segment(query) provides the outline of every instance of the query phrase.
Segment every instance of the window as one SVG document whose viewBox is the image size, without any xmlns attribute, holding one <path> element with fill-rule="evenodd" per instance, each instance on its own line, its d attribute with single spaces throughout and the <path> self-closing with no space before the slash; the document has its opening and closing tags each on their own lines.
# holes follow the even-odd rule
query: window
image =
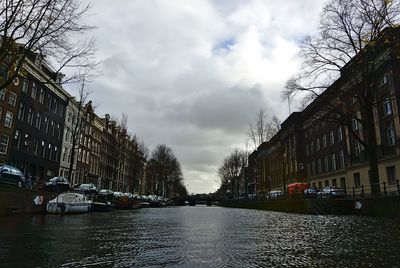
<svg viewBox="0 0 400 268">
<path fill-rule="evenodd" d="M 324 172 L 328 172 L 329 170 L 328 156 L 325 156 L 324 159 Z"/>
<path fill-rule="evenodd" d="M 39 101 L 42 105 L 44 102 L 45 97 L 43 88 L 40 88 L 39 95 Z"/>
<path fill-rule="evenodd" d="M 340 180 L 340 187 L 344 189 L 346 189 L 346 181 L 345 177 L 341 177 Z"/>
<path fill-rule="evenodd" d="M 37 93 L 37 86 L 35 82 L 32 82 L 31 93 L 31 97 L 34 99 L 36 99 Z"/>
<path fill-rule="evenodd" d="M 14 92 L 10 91 L 9 96 L 8 102 L 11 106 L 15 106 L 16 104 L 17 98 L 17 94 Z"/>
<path fill-rule="evenodd" d="M 9 136 L 3 134 L 2 136 L 1 134 L 0 145 L 0 154 L 6 154 L 8 146 L 9 138 Z"/>
<path fill-rule="evenodd" d="M 37 155 L 38 151 L 38 141 L 35 137 L 32 141 L 32 143 L 31 150 L 32 154 Z"/>
<path fill-rule="evenodd" d="M 28 111 L 27 118 L 27 122 L 29 125 L 33 125 L 34 113 L 32 108 L 29 108 Z"/>
<path fill-rule="evenodd" d="M 48 98 L 47 96 L 48 101 L 47 105 L 50 110 L 51 110 L 52 101 L 52 97 L 50 93 L 48 93 Z"/>
<path fill-rule="evenodd" d="M 65 133 L 64 137 L 65 137 L 64 141 L 67 142 L 69 141 L 69 130 L 67 129 L 65 129 Z"/>
<path fill-rule="evenodd" d="M 353 176 L 354 182 L 354 186 L 356 187 L 360 187 L 361 185 L 360 178 L 360 174 L 358 173 L 354 173 Z"/>
<path fill-rule="evenodd" d="M 316 171 L 316 167 L 315 162 L 316 161 L 312 160 L 312 171 L 311 169 L 312 173 L 311 175 L 315 175 L 317 172 Z"/>
<path fill-rule="evenodd" d="M 336 179 L 332 179 L 332 185 L 333 187 L 337 187 L 337 180 Z"/>
<path fill-rule="evenodd" d="M 341 149 L 339 152 L 339 158 L 340 168 L 345 168 L 344 153 L 343 149 L 342 151 Z"/>
<path fill-rule="evenodd" d="M 8 69 L 6 65 L 1 65 L 0 70 L 0 74 L 4 82 L 8 80 Z"/>
<path fill-rule="evenodd" d="M 314 143 L 315 142 L 311 141 L 310 150 L 311 155 L 312 154 L 314 149 Z"/>
<path fill-rule="evenodd" d="M 35 127 L 40 130 L 41 128 L 41 121 L 42 117 L 40 113 L 38 112 L 37 111 L 36 118 Z"/>
<path fill-rule="evenodd" d="M 343 136 L 342 127 L 338 127 L 338 141 L 342 141 L 343 140 Z"/>
<path fill-rule="evenodd" d="M 390 122 L 387 128 L 386 132 L 387 138 L 387 142 L 388 146 L 394 146 L 396 142 L 396 139 L 395 130 L 393 126 L 393 124 L 394 123 Z"/>
<path fill-rule="evenodd" d="M 383 101 L 384 109 L 384 114 L 387 116 L 392 114 L 392 106 L 390 97 L 386 96 L 388 97 L 385 97 Z"/>
<path fill-rule="evenodd" d="M 335 142 L 334 131 L 332 130 L 330 130 L 330 143 L 332 146 Z"/>
<path fill-rule="evenodd" d="M 6 93 L 6 89 L 4 88 L 2 89 L 0 89 L 0 100 L 4 100 L 5 98 Z"/>
<path fill-rule="evenodd" d="M 359 128 L 358 120 L 353 118 L 352 121 L 352 126 L 354 131 L 357 131 Z"/>
<path fill-rule="evenodd" d="M 360 145 L 358 141 L 355 141 L 354 144 L 354 151 L 356 157 L 357 155 L 357 158 L 360 154 L 361 148 L 360 150 Z"/>
<path fill-rule="evenodd" d="M 325 187 L 329 187 L 329 180 L 325 180 L 324 183 Z"/>
<path fill-rule="evenodd" d="M 326 148 L 327 146 L 327 137 L 325 133 L 322 138 L 323 148 Z"/>
<path fill-rule="evenodd" d="M 13 119 L 13 113 L 9 111 L 7 111 L 5 115 L 4 126 L 10 128 L 12 127 Z"/>
<path fill-rule="evenodd" d="M 317 168 L 317 174 L 320 174 L 322 170 L 322 162 L 320 158 L 317 160 L 318 165 Z"/>
<path fill-rule="evenodd" d="M 318 137 L 316 140 L 316 151 L 319 151 L 320 149 L 320 140 Z"/>
<path fill-rule="evenodd" d="M 50 132 L 52 136 L 55 136 L 55 125 L 53 121 L 51 119 L 50 128 Z"/>
<path fill-rule="evenodd" d="M 25 92 L 23 93 L 28 94 L 28 83 L 26 79 L 25 78 L 22 82 L 22 92 Z"/>
<path fill-rule="evenodd" d="M 333 171 L 337 170 L 336 169 L 336 156 L 334 152 L 331 156 L 331 166 Z"/>
<path fill-rule="evenodd" d="M 309 153 L 309 144 L 306 144 L 306 154 L 308 157 Z"/>
<path fill-rule="evenodd" d="M 322 181 L 319 181 L 318 184 L 318 189 L 322 189 Z"/>
<path fill-rule="evenodd" d="M 48 146 L 49 151 L 49 155 L 48 159 L 51 160 L 52 160 L 52 152 L 53 154 L 52 146 L 50 143 Z"/>
<path fill-rule="evenodd" d="M 25 108 L 25 104 L 21 102 L 20 103 L 17 117 L 19 121 L 23 121 L 24 119 Z"/>
<path fill-rule="evenodd" d="M 2 111 L 2 107 L 0 107 L 0 123 L 1 121 Z"/>
<path fill-rule="evenodd" d="M 68 148 L 63 148 L 63 152 L 62 161 L 65 162 L 66 162 L 68 154 Z"/>
<path fill-rule="evenodd" d="M 381 76 L 380 76 L 379 80 L 378 84 L 379 82 L 378 86 L 382 86 L 386 84 L 388 81 L 388 76 L 389 75 L 385 74 Z"/>
<path fill-rule="evenodd" d="M 72 112 L 68 112 L 67 122 L 70 123 L 71 123 L 72 117 Z"/>
<path fill-rule="evenodd" d="M 390 167 L 386 167 L 387 179 L 388 184 L 395 184 L 396 182 L 396 174 L 395 167 L 393 166 L 388 166 Z"/>
</svg>

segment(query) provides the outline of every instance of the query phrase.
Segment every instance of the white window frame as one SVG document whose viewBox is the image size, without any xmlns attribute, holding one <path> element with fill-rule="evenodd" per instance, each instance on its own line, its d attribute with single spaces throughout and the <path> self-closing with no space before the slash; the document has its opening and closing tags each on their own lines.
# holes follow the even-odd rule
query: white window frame
<svg viewBox="0 0 400 268">
<path fill-rule="evenodd" d="M 334 153 L 332 153 L 331 158 L 332 169 L 334 172 L 337 168 L 336 163 L 336 154 Z"/>
<path fill-rule="evenodd" d="M 394 127 L 392 123 L 391 122 L 387 128 L 387 140 L 388 146 L 392 147 L 393 146 L 396 144 L 396 136 Z"/>
<path fill-rule="evenodd" d="M 393 112 L 392 105 L 390 97 L 386 96 L 384 99 L 383 104 L 384 106 L 384 110 L 385 116 L 388 116 L 392 114 Z"/>
<path fill-rule="evenodd" d="M 15 92 L 11 91 L 9 93 L 8 102 L 11 106 L 15 106 L 17 101 L 17 94 Z"/>
<path fill-rule="evenodd" d="M 4 100 L 6 95 L 6 89 L 4 88 L 2 89 L 0 89 L 0 100 Z"/>
<path fill-rule="evenodd" d="M 343 131 L 341 126 L 339 126 L 338 129 L 338 141 L 342 141 L 343 139 Z"/>
<path fill-rule="evenodd" d="M 6 154 L 8 149 L 9 140 L 9 136 L 8 135 L 2 134 L 0 138 L 0 154 Z"/>
<path fill-rule="evenodd" d="M 13 123 L 13 113 L 9 111 L 7 111 L 5 115 L 4 124 L 5 127 L 11 128 Z"/>
</svg>

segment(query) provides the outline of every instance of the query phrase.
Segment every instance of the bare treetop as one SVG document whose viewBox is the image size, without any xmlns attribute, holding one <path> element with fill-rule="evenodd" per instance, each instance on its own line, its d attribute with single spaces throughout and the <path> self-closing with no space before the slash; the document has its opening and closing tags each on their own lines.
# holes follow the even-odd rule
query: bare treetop
<svg viewBox="0 0 400 268">
<path fill-rule="evenodd" d="M 2 42 L 0 48 L 0 61 L 8 63 L 7 69 L 12 69 L 17 71 L 6 81 L 2 81 L 0 88 L 7 86 L 17 74 L 22 66 L 24 60 L 33 54 L 46 57 L 46 62 L 51 64 L 54 72 L 58 73 L 63 69 L 70 67 L 73 68 L 72 74 L 65 79 L 67 82 L 79 80 L 92 72 L 95 64 L 92 57 L 95 51 L 93 39 L 85 40 L 82 35 L 93 28 L 83 22 L 90 7 L 90 4 L 83 5 L 80 1 L 72 0 L 0 0 L 0 33 Z"/>
</svg>

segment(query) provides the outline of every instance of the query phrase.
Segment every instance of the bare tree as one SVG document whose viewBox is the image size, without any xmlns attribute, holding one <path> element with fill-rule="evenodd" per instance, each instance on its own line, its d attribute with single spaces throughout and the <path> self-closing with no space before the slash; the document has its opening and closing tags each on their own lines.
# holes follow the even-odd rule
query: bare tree
<svg viewBox="0 0 400 268">
<path fill-rule="evenodd" d="M 120 120 L 112 120 L 113 124 L 112 131 L 114 137 L 113 140 L 113 148 L 112 152 L 113 164 L 113 169 L 112 186 L 114 190 L 116 189 L 123 190 L 117 187 L 117 183 L 120 177 L 124 176 L 124 167 L 127 154 L 128 131 L 127 124 L 127 119 L 128 119 L 127 115 L 123 113 Z"/>
<path fill-rule="evenodd" d="M 68 172 L 69 176 L 69 179 L 71 179 L 76 158 L 77 151 L 80 143 L 82 134 L 86 127 L 90 122 L 90 116 L 94 110 L 91 101 L 87 101 L 90 94 L 90 91 L 87 90 L 85 86 L 85 81 L 83 80 L 80 87 L 79 92 L 79 99 L 71 98 L 69 102 L 70 111 L 66 111 L 70 114 L 67 114 L 67 121 L 65 125 L 65 129 L 70 136 L 70 140 L 72 144 L 70 154 L 68 157 L 69 159 L 69 168 Z"/>
<path fill-rule="evenodd" d="M 3 66 L 0 71 L 0 89 L 6 87 L 12 82 L 15 77 L 25 75 L 21 71 L 25 60 L 36 54 L 38 61 L 43 56 L 47 57 L 46 62 L 51 64 L 54 73 L 58 74 L 62 69 L 69 68 L 72 72 L 70 76 L 66 77 L 64 81 L 78 81 L 91 74 L 96 64 L 93 60 L 93 55 L 95 51 L 93 39 L 87 40 L 83 39 L 81 35 L 94 28 L 82 22 L 90 8 L 90 4 L 82 5 L 81 1 L 73 0 L 0 0 L 0 61 Z"/>
<path fill-rule="evenodd" d="M 184 193 L 183 189 L 187 189 L 184 185 L 183 179 L 183 175 L 180 164 L 173 151 L 171 148 L 164 144 L 161 144 L 156 147 L 152 153 L 149 168 L 149 176 L 153 176 L 150 179 L 153 184 L 153 189 L 159 195 L 171 197 L 179 190 L 180 195 Z"/>
<path fill-rule="evenodd" d="M 250 123 L 247 135 L 251 142 L 254 148 L 255 149 L 264 142 L 270 139 L 279 131 L 280 127 L 280 122 L 278 118 L 274 115 L 269 121 L 268 116 L 266 110 L 261 107 L 257 115 L 254 123 Z"/>
<path fill-rule="evenodd" d="M 138 143 L 138 150 L 139 154 L 143 157 L 143 161 L 146 162 L 148 162 L 150 155 L 150 150 L 146 145 L 143 140 L 139 142 Z M 145 165 L 141 166 L 141 172 L 139 180 L 139 193 L 141 196 L 143 189 L 143 180 L 145 176 L 145 172 L 144 171 Z"/>
<path fill-rule="evenodd" d="M 319 33 L 315 36 L 305 38 L 301 48 L 301 53 L 304 59 L 303 71 L 288 81 L 283 96 L 289 97 L 299 92 L 307 93 L 305 99 L 307 103 L 317 98 L 319 110 L 314 116 L 315 119 L 336 122 L 347 127 L 352 137 L 364 147 L 369 158 L 372 192 L 379 192 L 378 155 L 374 117 L 374 110 L 379 104 L 377 88 L 381 79 L 388 71 L 387 63 L 398 61 L 400 43 L 398 30 L 400 4 L 400 0 L 352 0 L 348 1 L 338 0 L 330 0 L 325 6 L 322 13 Z M 361 127 L 355 128 L 355 123 Z"/>
<path fill-rule="evenodd" d="M 238 148 L 235 148 L 223 161 L 221 165 L 218 170 L 218 174 L 221 180 L 221 188 L 228 189 L 234 193 L 238 196 L 239 194 L 239 185 L 240 173 L 244 162 L 246 158 L 246 153 Z"/>
</svg>

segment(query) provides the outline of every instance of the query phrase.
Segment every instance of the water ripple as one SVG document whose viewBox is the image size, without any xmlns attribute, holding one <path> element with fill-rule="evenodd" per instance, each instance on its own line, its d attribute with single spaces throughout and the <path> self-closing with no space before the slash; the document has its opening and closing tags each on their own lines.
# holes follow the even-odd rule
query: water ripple
<svg viewBox="0 0 400 268">
<path fill-rule="evenodd" d="M 178 207 L 176 208 L 144 209 L 135 211 L 116 211 L 110 214 L 95 214 L 72 216 L 16 216 L 0 218 L 0 263 L 7 267 L 243 267 L 395 267 L 399 264 L 400 232 L 400 221 L 377 218 L 342 216 L 302 215 L 263 211 L 209 207 Z"/>
</svg>

